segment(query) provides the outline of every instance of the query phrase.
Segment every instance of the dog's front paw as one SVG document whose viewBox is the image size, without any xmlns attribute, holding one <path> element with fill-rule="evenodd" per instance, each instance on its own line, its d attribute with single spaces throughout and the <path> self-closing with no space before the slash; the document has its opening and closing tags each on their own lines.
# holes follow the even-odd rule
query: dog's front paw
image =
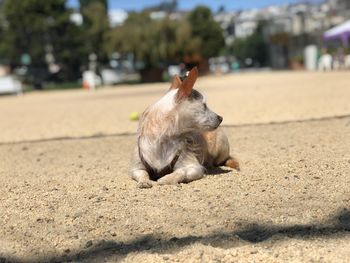
<svg viewBox="0 0 350 263">
<path fill-rule="evenodd" d="M 178 184 L 184 181 L 184 176 L 181 174 L 172 173 L 172 174 L 167 175 L 157 180 L 157 184 L 162 185 L 173 185 Z"/>
<path fill-rule="evenodd" d="M 142 181 L 137 183 L 137 187 L 141 189 L 149 188 L 153 187 L 154 182 L 150 180 L 146 181 Z"/>
<path fill-rule="evenodd" d="M 162 178 L 157 180 L 157 184 L 161 185 L 165 185 L 174 184 L 176 183 L 172 182 L 166 178 L 164 178 L 166 179 Z"/>
</svg>

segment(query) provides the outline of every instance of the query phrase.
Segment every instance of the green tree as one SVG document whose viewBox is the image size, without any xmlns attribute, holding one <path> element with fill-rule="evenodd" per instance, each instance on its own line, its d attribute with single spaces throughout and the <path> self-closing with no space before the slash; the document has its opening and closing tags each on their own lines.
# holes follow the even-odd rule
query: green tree
<svg viewBox="0 0 350 263">
<path fill-rule="evenodd" d="M 225 42 L 223 34 L 223 31 L 218 23 L 214 19 L 212 13 L 210 9 L 204 6 L 197 6 L 189 15 L 188 20 L 192 28 L 192 37 L 200 39 L 201 43 L 199 51 L 200 55 L 204 58 L 207 59 L 211 57 L 217 56 L 225 46 Z"/>
<path fill-rule="evenodd" d="M 149 7 L 145 10 L 150 11 L 161 11 L 172 12 L 176 10 L 178 5 L 177 0 L 166 0 L 162 1 L 158 4 L 154 6 Z"/>
<path fill-rule="evenodd" d="M 134 54 L 136 60 L 144 63 L 144 70 L 157 68 L 169 62 L 181 62 L 184 56 L 194 53 L 199 48 L 199 39 L 192 38 L 192 30 L 190 24 L 186 21 L 181 22 L 171 20 L 168 18 L 161 20 L 152 20 L 147 12 L 130 13 L 124 24 L 111 30 L 106 37 L 107 49 L 109 53 L 118 52 L 125 54 L 130 53 Z"/>
<path fill-rule="evenodd" d="M 108 10 L 107 0 L 80 0 L 80 9 L 83 16 L 83 23 L 85 38 L 85 43 L 89 51 L 89 53 L 93 53 L 97 54 L 99 60 L 104 62 L 108 59 L 104 47 L 103 40 L 105 36 L 109 29 L 109 25 Z"/>
<path fill-rule="evenodd" d="M 132 53 L 137 61 L 140 61 L 144 63 L 143 71 L 147 70 L 163 68 L 167 64 L 171 62 L 176 63 L 184 62 L 189 63 L 201 63 L 210 57 L 215 56 L 221 51 L 225 44 L 222 31 L 218 23 L 214 21 L 211 11 L 207 8 L 203 7 L 198 7 L 185 19 L 181 21 L 172 20 L 168 17 L 161 20 L 157 20 L 151 19 L 149 11 L 144 11 L 140 13 L 130 13 L 123 25 L 110 30 L 105 39 L 107 53 L 119 52 L 123 54 Z"/>
<path fill-rule="evenodd" d="M 3 7 L 3 15 L 6 22 L 3 31 L 0 51 L 3 57 L 7 58 L 12 64 L 21 64 L 21 54 L 29 54 L 31 58 L 31 67 L 47 67 L 46 54 L 52 53 L 56 63 L 60 64 L 63 70 L 67 70 L 65 78 L 76 78 L 79 73 L 79 69 L 81 64 L 81 58 L 84 51 L 82 47 L 81 30 L 70 21 L 70 12 L 66 7 L 65 0 L 25 0 L 5 0 Z"/>
<path fill-rule="evenodd" d="M 266 66 L 268 63 L 268 47 L 266 42 L 264 39 L 264 33 L 263 31 L 266 24 L 264 21 L 260 21 L 256 29 L 253 34 L 243 39 L 236 39 L 231 46 L 228 47 L 228 53 L 236 56 L 238 60 L 243 61 L 247 58 L 251 58 L 254 62 L 259 64 L 261 66 Z"/>
<path fill-rule="evenodd" d="M 81 10 L 82 9 L 83 9 L 93 3 L 100 3 L 104 6 L 105 10 L 108 10 L 108 4 L 107 0 L 79 0 Z"/>
</svg>

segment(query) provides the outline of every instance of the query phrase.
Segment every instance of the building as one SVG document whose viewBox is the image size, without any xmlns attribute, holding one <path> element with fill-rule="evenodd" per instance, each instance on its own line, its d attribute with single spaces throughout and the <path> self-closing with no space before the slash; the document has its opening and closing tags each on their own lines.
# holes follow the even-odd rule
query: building
<svg viewBox="0 0 350 263">
<path fill-rule="evenodd" d="M 325 0 L 324 2 L 318 3 L 305 2 L 287 5 L 271 6 L 261 9 L 252 9 L 239 12 L 222 12 L 215 15 L 215 20 L 220 24 L 224 31 L 226 43 L 229 44 L 233 43 L 236 39 L 245 38 L 253 34 L 260 21 L 265 21 L 264 32 L 264 37 L 269 44 L 270 52 L 270 63 L 273 68 L 288 68 L 290 61 L 301 57 L 305 46 L 311 44 L 322 46 L 322 35 L 324 31 L 350 18 L 350 0 Z"/>
</svg>

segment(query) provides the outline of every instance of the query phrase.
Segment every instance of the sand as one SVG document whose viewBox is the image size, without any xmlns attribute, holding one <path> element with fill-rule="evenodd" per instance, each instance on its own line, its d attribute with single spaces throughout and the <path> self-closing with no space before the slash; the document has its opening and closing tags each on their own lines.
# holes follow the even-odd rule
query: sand
<svg viewBox="0 0 350 263">
<path fill-rule="evenodd" d="M 213 171 L 202 180 L 176 186 L 156 186 L 150 189 L 138 189 L 128 175 L 130 156 L 136 140 L 135 134 L 136 124 L 128 119 L 129 113 L 144 107 L 163 93 L 166 85 L 160 84 L 110 88 L 91 93 L 72 91 L 25 94 L 21 97 L 0 97 L 0 225 L 0 262 L 246 262 L 350 262 L 350 73 L 289 73 L 283 72 L 207 77 L 200 79 L 197 86 L 207 97 L 208 104 L 225 118 L 224 127 L 234 151 L 241 162 L 242 171 L 238 173 L 224 168 Z"/>
<path fill-rule="evenodd" d="M 95 135 L 107 135 L 125 133 L 134 133 L 137 127 L 137 122 L 131 122 L 128 116 L 134 111 L 142 112 L 150 104 L 155 101 L 167 91 L 170 85 L 166 83 L 158 84 L 119 86 L 113 89 L 107 88 L 92 92 L 88 92 L 81 90 L 63 92 L 59 91 L 40 93 L 30 93 L 20 97 L 0 97 L 0 142 L 15 142 L 63 137 L 79 137 Z M 223 125 L 267 123 L 273 121 L 301 120 L 345 115 L 350 113 L 350 72 L 326 73 L 288 72 L 268 73 L 249 73 L 199 78 L 195 87 L 206 96 L 209 106 L 215 111 L 224 117 Z"/>
</svg>

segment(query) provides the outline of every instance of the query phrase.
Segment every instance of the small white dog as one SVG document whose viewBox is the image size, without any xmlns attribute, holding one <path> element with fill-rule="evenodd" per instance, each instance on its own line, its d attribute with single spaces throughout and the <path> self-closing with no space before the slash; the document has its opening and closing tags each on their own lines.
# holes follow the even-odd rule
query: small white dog
<svg viewBox="0 0 350 263">
<path fill-rule="evenodd" d="M 187 78 L 182 82 L 177 75 L 174 78 L 170 90 L 158 101 L 145 110 L 140 119 L 138 133 L 138 143 L 134 155 L 134 160 L 131 172 L 132 178 L 137 181 L 140 188 L 148 188 L 155 184 L 155 180 L 159 184 L 168 184 L 187 183 L 204 177 L 205 167 L 210 167 L 224 165 L 239 170 L 239 164 L 236 159 L 230 156 L 229 142 L 225 134 L 218 128 L 223 118 L 212 111 L 207 106 L 204 97 L 197 91 L 193 89 L 193 87 L 198 75 L 198 71 L 195 67 L 190 72 Z"/>
</svg>

